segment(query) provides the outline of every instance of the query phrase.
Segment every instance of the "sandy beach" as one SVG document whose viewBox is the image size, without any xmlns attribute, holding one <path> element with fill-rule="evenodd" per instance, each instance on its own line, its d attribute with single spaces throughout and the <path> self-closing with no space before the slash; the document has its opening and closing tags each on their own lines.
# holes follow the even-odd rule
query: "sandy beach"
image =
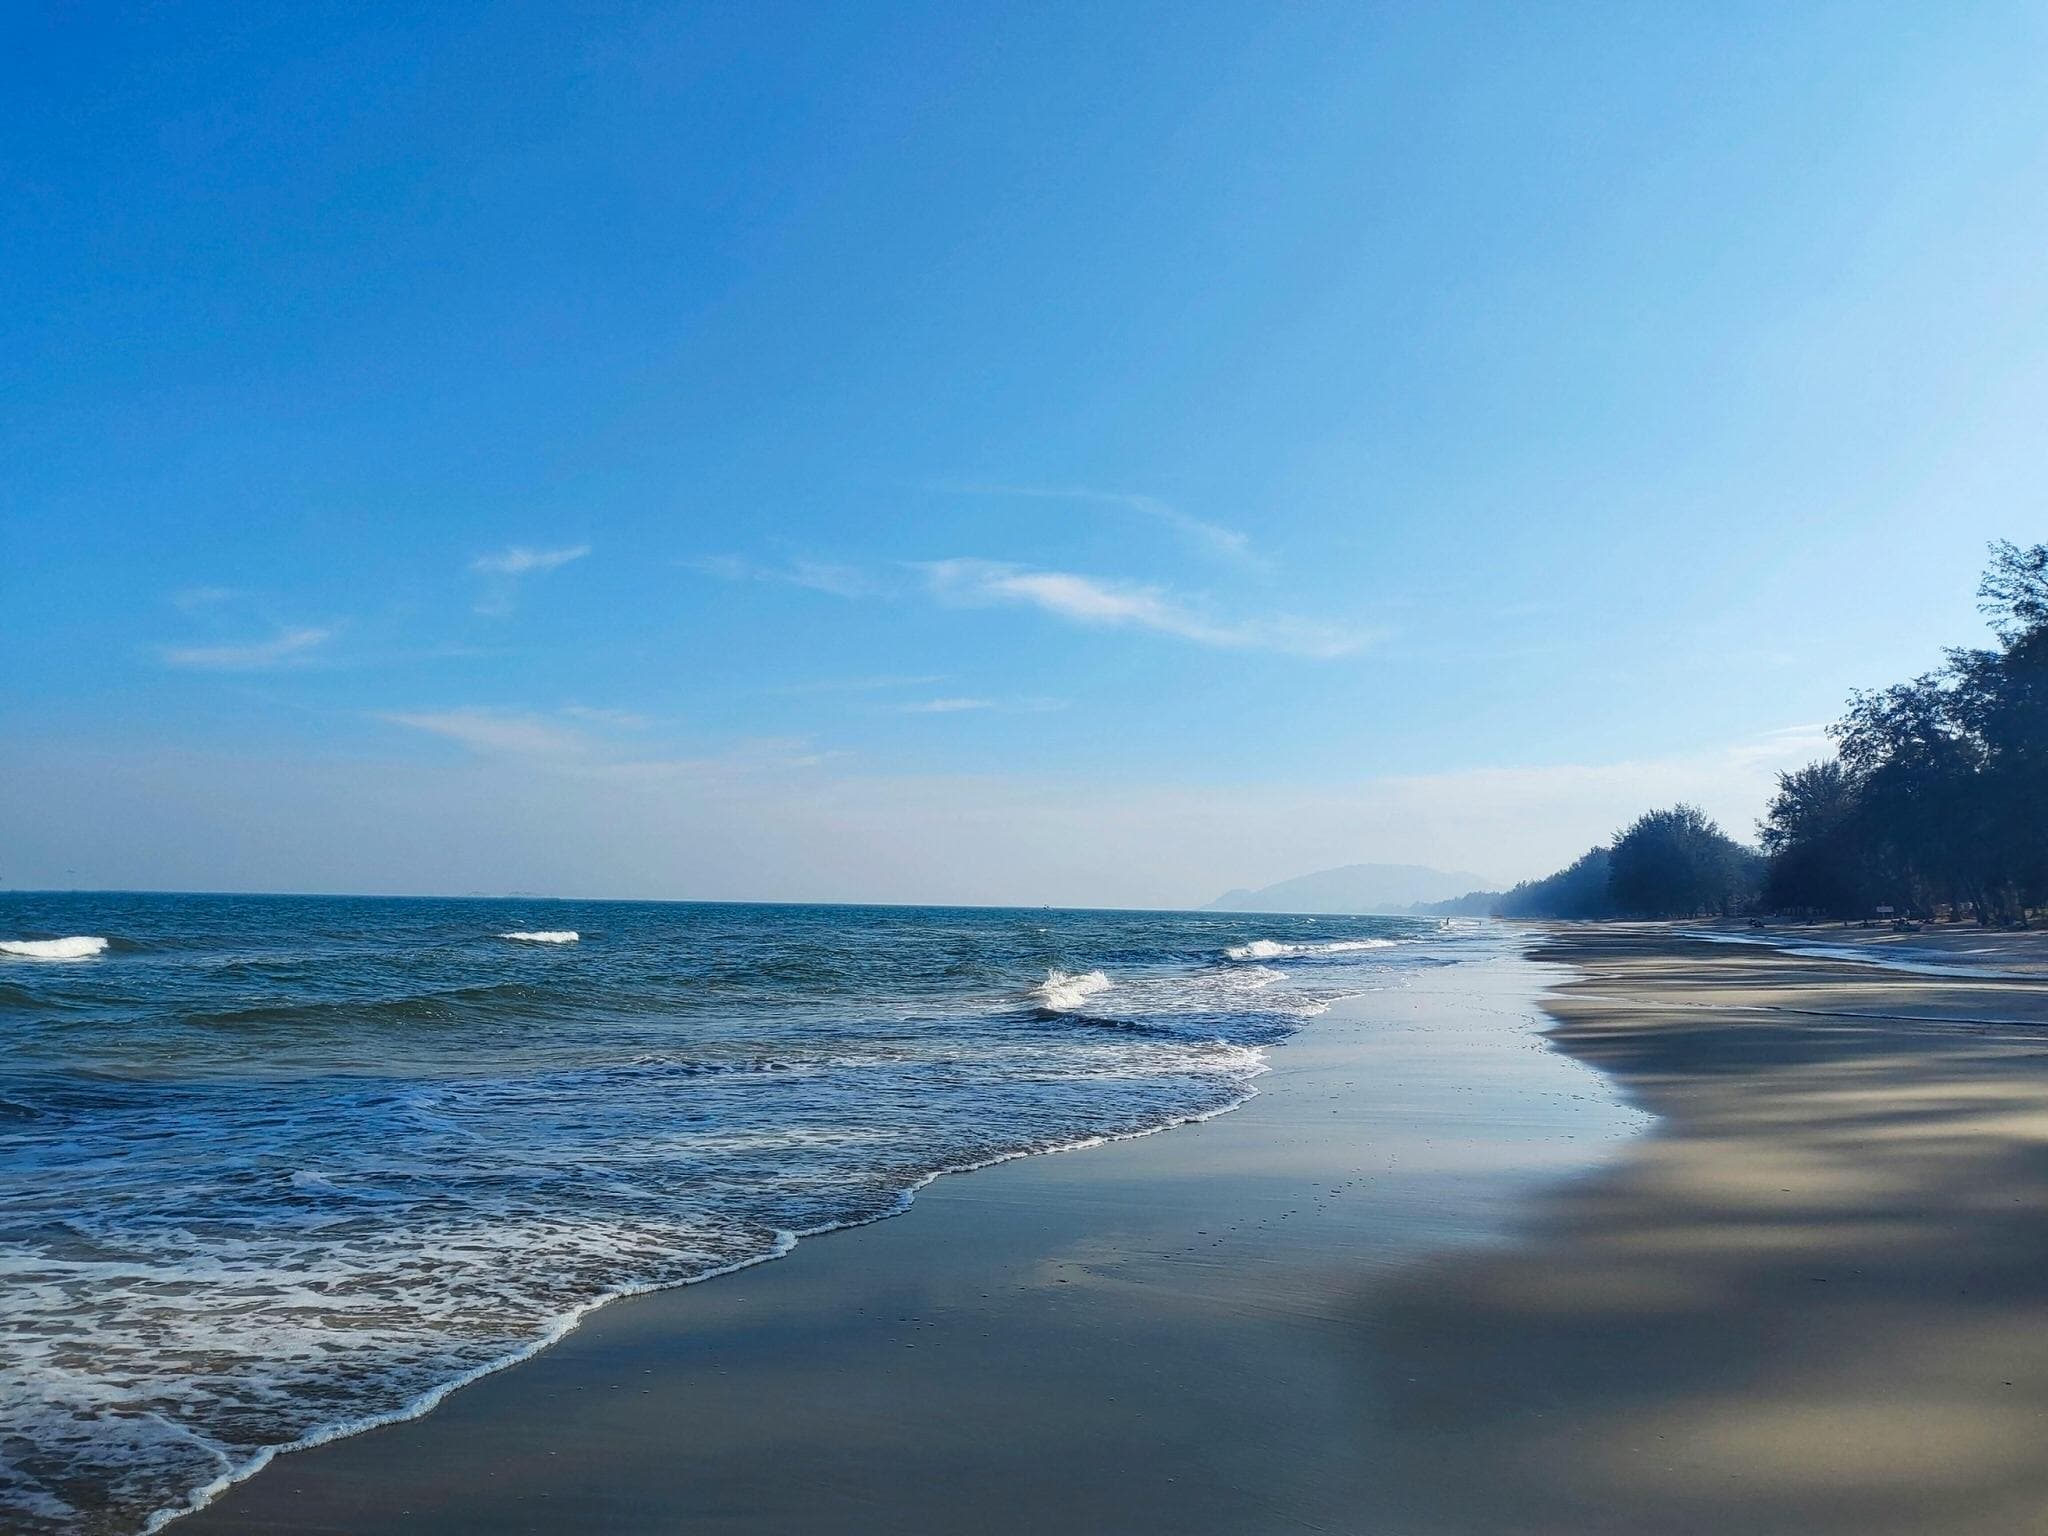
<svg viewBox="0 0 2048 1536">
<path fill-rule="evenodd" d="M 1691 943 L 1659 930 L 1583 928 L 1536 949 L 1583 972 L 1548 999 L 1558 1045 L 1612 1075 L 1660 1118 L 1659 1129 L 1612 1169 L 1548 1195 L 1522 1242 L 1498 1255 L 1429 1264 L 1374 1301 L 1370 1323 L 1394 1391 L 1383 1529 L 1404 1532 L 2037 1533 L 2048 1520 L 2048 1225 L 2048 991 L 2040 983 L 1938 978 L 1740 946 Z M 2036 966 L 2039 937 L 1960 934 L 1951 943 L 2001 950 L 2005 969 Z"/>
<path fill-rule="evenodd" d="M 1530 960 L 1444 969 L 1445 980 L 1354 999 L 1276 1051 L 1260 1097 L 1235 1115 L 1147 1139 L 1013 1163 L 933 1185 L 905 1217 L 804 1244 L 793 1257 L 713 1283 L 614 1304 L 545 1355 L 458 1393 L 430 1416 L 283 1458 L 174 1530 L 196 1532 L 991 1531 L 1482 1533 L 2033 1532 L 2048 1518 L 2048 1047 L 2048 989 L 2037 982 L 1919 975 L 1616 926 L 1537 935 Z M 1987 940 L 2026 955 L 2038 939 Z"/>
</svg>

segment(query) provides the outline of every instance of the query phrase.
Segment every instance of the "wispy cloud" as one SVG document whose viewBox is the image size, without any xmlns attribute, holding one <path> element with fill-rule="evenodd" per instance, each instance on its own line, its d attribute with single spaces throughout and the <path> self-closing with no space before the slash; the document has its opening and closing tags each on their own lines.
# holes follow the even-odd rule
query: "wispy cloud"
<svg viewBox="0 0 2048 1536">
<path fill-rule="evenodd" d="M 388 722 L 441 737 L 486 755 L 532 758 L 573 758 L 587 753 L 591 744 L 583 733 L 532 713 L 468 708 L 436 712 L 388 712 L 378 717 Z"/>
<path fill-rule="evenodd" d="M 920 567 L 934 596 L 942 601 L 967 606 L 1020 603 L 1075 623 L 1096 627 L 1140 629 L 1218 648 L 1262 650 L 1326 659 L 1355 653 L 1376 637 L 1368 632 L 1285 616 L 1240 620 L 1218 620 L 1175 598 L 1158 586 L 1057 571 L 1036 570 L 1003 562 L 958 558 L 924 563 Z"/>
<path fill-rule="evenodd" d="M 782 565 L 766 564 L 735 555 L 721 553 L 677 562 L 688 569 L 729 582 L 760 582 L 789 585 L 847 598 L 877 596 L 884 587 L 867 572 L 848 565 L 810 559 L 798 559 Z"/>
<path fill-rule="evenodd" d="M 983 698 L 965 697 L 944 697 L 901 704 L 894 707 L 895 713 L 932 715 L 987 710 L 995 708 L 995 701 Z"/>
<path fill-rule="evenodd" d="M 969 712 L 998 712 L 1008 714 L 1035 714 L 1064 710 L 1070 701 L 1059 698 L 1040 696 L 1005 698 L 966 697 L 943 697 L 907 702 L 890 707 L 886 712 L 907 715 L 946 715 Z"/>
<path fill-rule="evenodd" d="M 587 556 L 592 549 L 589 544 L 546 549 L 515 545 L 476 557 L 470 564 L 471 572 L 486 579 L 485 591 L 474 607 L 478 613 L 490 616 L 505 616 L 513 610 L 521 581 L 526 577 L 547 573 Z"/>
<path fill-rule="evenodd" d="M 374 717 L 385 722 L 454 742 L 477 756 L 557 774 L 619 782 L 669 781 L 714 782 L 758 772 L 778 773 L 821 765 L 835 757 L 799 737 L 747 737 L 729 741 L 720 750 L 693 756 L 651 754 L 620 741 L 617 732 L 638 730 L 650 721 L 621 712 L 571 706 L 552 712 L 512 708 L 465 707 L 434 711 L 388 711 Z"/>
<path fill-rule="evenodd" d="M 1142 629 L 1216 647 L 1331 658 L 1356 652 L 1377 637 L 1372 632 L 1284 616 L 1237 620 L 1217 619 L 1155 585 L 1037 569 L 1000 561 L 958 558 L 910 564 L 935 598 L 961 607 L 1012 603 L 1033 606 L 1075 623 Z M 724 581 L 782 583 L 854 598 L 895 595 L 901 588 L 858 568 L 806 560 L 772 566 L 737 555 L 721 554 L 677 562 L 685 567 Z M 880 679 L 832 686 L 892 686 L 907 679 Z"/>
<path fill-rule="evenodd" d="M 941 483 L 932 489 L 957 495 L 1067 502 L 1128 511 L 1166 525 L 1208 553 L 1244 562 L 1260 563 L 1247 535 L 1238 530 L 1192 516 L 1160 498 L 1146 494 L 1105 490 L 1082 486 L 1038 486 L 978 483 Z"/>
<path fill-rule="evenodd" d="M 1834 745 L 1825 723 L 1811 723 L 1778 728 L 1730 749 L 1731 760 L 1745 766 L 1764 765 L 1775 770 L 1814 759 L 1833 757 Z"/>
<path fill-rule="evenodd" d="M 476 573 L 517 577 L 536 572 L 551 571 L 590 554 L 590 546 L 586 544 L 554 549 L 539 549 L 523 546 L 513 546 L 501 551 L 480 556 L 473 561 L 471 568 Z"/>
<path fill-rule="evenodd" d="M 294 664 L 310 659 L 310 655 L 334 636 L 331 628 L 300 627 L 282 629 L 270 639 L 242 644 L 164 647 L 160 653 L 165 665 L 184 668 L 222 670 L 258 670 Z"/>
</svg>

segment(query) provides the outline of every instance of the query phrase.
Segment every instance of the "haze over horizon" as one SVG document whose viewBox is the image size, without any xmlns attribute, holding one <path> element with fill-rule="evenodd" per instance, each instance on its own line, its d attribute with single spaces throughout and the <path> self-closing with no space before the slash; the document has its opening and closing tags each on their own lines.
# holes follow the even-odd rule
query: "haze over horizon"
<svg viewBox="0 0 2048 1536">
<path fill-rule="evenodd" d="M 1817 756 L 1849 690 L 1919 673 L 1984 633 L 1972 593 L 1989 539 L 2039 537 L 2048 382 L 2047 17 L 2038 7 L 1287 7 L 614 7 L 570 30 L 537 11 L 300 9 L 264 16 L 54 10 L 0 22 L 6 206 L 0 321 L 0 886 L 1187 906 L 1350 862 L 1417 863 L 1510 881 L 1551 871 L 1650 805 L 1693 800 L 1747 840 L 1777 771 Z"/>
</svg>

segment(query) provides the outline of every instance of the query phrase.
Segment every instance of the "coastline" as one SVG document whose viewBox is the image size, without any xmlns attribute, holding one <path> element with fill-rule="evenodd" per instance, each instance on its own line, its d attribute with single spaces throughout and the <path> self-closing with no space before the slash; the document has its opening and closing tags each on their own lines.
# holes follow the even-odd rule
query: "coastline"
<svg viewBox="0 0 2048 1536">
<path fill-rule="evenodd" d="M 172 1529 L 183 1532 L 789 1531 L 1360 1531 L 1382 1536 L 1717 1536 L 1736 1530 L 1774 1536 L 2021 1536 L 2048 1513 L 2048 1125 L 2048 994 L 2040 982 L 1912 973 L 1642 925 L 1534 930 L 1528 960 L 1459 968 L 1341 1006 L 1276 1051 L 1258 1097 L 1223 1118 L 1107 1149 L 1017 1161 L 930 1187 L 906 1217 L 832 1235 L 776 1265 L 603 1308 L 554 1350 L 455 1395 L 428 1417 L 284 1458 Z M 1548 1029 L 1526 1018 L 1538 982 Z"/>
<path fill-rule="evenodd" d="M 840 1530 L 952 1529 L 1036 1531 L 1053 1525 L 1133 1531 L 1345 1528 L 1365 1494 L 1352 1314 L 1362 1298 L 1423 1254 L 1506 1237 L 1532 1188 L 1596 1162 L 1643 1123 L 1537 1035 L 1536 991 L 1554 972 L 1519 957 L 1436 967 L 1409 985 L 1345 1001 L 1273 1051 L 1256 1095 L 1231 1114 L 1110 1146 L 1021 1159 L 929 1185 L 904 1216 L 806 1241 L 790 1257 L 700 1285 L 614 1301 L 548 1351 L 452 1394 L 429 1415 L 284 1456 L 168 1529 L 178 1532 Z"/>
</svg>

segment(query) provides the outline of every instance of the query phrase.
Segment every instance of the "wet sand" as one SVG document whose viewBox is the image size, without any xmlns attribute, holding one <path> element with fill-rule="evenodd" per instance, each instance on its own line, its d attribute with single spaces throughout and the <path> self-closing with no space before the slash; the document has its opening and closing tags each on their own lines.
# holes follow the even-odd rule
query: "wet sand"
<svg viewBox="0 0 2048 1536">
<path fill-rule="evenodd" d="M 1373 1292 L 1423 1254 L 1500 1238 L 1536 1188 L 1616 1152 L 1642 1123 L 1593 1073 L 1543 1045 L 1536 989 L 1562 973 L 1513 960 L 1425 970 L 1412 986 L 1344 1003 L 1276 1051 L 1258 1097 L 1232 1115 L 1143 1139 L 1009 1163 L 933 1184 L 901 1218 L 804 1242 L 791 1257 L 706 1284 L 613 1304 L 544 1355 L 457 1393 L 426 1418 L 285 1457 L 172 1530 L 180 1535 L 300 1532 L 942 1533 L 1351 1531 L 1372 1503 L 1366 1446 L 1383 1418 L 1370 1339 L 1355 1322 Z"/>
<path fill-rule="evenodd" d="M 2048 934 L 1993 930 L 1969 922 L 1928 924 L 1902 932 L 1885 923 L 1860 924 L 1835 921 L 1755 923 L 1724 921 L 1670 926 L 1679 933 L 1702 932 L 1726 941 L 1769 944 L 1832 958 L 1860 958 L 1937 975 L 1949 969 L 1996 971 L 2048 980 Z"/>
<path fill-rule="evenodd" d="M 1640 929 L 1560 931 L 1536 949 L 1551 970 L 1513 961 L 1347 1004 L 1277 1051 L 1261 1097 L 1236 1115 L 1145 1140 L 1019 1162 L 933 1185 L 906 1217 L 806 1244 L 790 1259 L 710 1284 L 613 1305 L 547 1354 L 457 1394 L 430 1417 L 282 1459 L 176 1532 L 1354 1532 L 1364 1536 L 2016 1535 L 2048 1529 L 2048 995 L 2042 983 L 1919 976 Z M 1609 1092 L 1561 1049 L 1661 1118 L 1636 1139 Z M 1534 979 L 1550 979 L 1551 1048 L 1526 1020 Z"/>
<path fill-rule="evenodd" d="M 1432 1261 L 1381 1294 L 1361 1313 L 1391 1410 L 1380 1503 L 1358 1528 L 1422 1536 L 1448 1532 L 2008 1536 L 2048 1531 L 2048 994 L 2042 983 L 1938 978 L 1637 931 L 1584 928 L 1537 950 L 1584 972 L 1548 1000 L 1561 1047 L 1611 1073 L 1662 1119 L 1658 1131 L 1608 1171 L 1545 1196 L 1525 1240 L 1501 1254 Z M 2004 940 L 2015 970 L 2039 956 L 2039 935 Z"/>
</svg>

